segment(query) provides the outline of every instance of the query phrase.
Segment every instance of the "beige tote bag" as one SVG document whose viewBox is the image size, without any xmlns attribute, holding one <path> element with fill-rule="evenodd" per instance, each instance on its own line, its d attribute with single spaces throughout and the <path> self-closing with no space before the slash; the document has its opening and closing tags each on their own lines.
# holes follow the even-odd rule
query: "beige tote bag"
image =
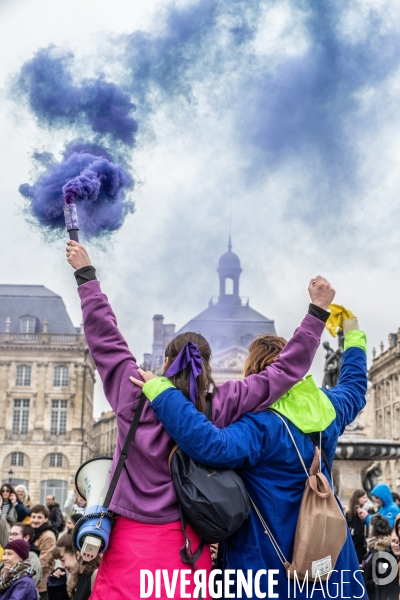
<svg viewBox="0 0 400 600">
<path fill-rule="evenodd" d="M 251 498 L 252 504 L 280 560 L 292 580 L 295 576 L 301 581 L 307 578 L 309 581 L 315 579 L 326 580 L 330 571 L 334 569 L 338 557 L 347 537 L 347 526 L 346 521 L 328 481 L 321 471 L 321 460 L 320 449 L 316 447 L 313 461 L 309 473 L 291 432 L 286 422 L 278 412 L 270 411 L 280 417 L 288 431 L 307 476 L 296 528 L 292 563 L 290 564 L 286 559 L 263 518 L 260 512 Z"/>
</svg>

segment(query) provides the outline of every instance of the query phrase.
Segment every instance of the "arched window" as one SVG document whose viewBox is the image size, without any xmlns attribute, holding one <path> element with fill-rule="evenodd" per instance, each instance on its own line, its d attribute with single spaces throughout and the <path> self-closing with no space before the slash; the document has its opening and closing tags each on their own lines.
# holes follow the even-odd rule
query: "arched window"
<svg viewBox="0 0 400 600">
<path fill-rule="evenodd" d="M 36 330 L 36 318 L 32 316 L 25 316 L 20 318 L 20 332 L 23 333 L 34 333 Z"/>
<path fill-rule="evenodd" d="M 17 366 L 16 375 L 16 386 L 30 386 L 31 382 L 31 367 L 26 365 L 19 365 Z"/>
<path fill-rule="evenodd" d="M 53 386 L 58 387 L 67 387 L 68 385 L 69 374 L 69 370 L 67 366 L 58 366 L 54 368 L 54 377 Z"/>
<path fill-rule="evenodd" d="M 228 295 L 233 295 L 234 291 L 234 282 L 233 278 L 229 278 L 229 277 L 225 279 L 225 294 Z"/>
</svg>

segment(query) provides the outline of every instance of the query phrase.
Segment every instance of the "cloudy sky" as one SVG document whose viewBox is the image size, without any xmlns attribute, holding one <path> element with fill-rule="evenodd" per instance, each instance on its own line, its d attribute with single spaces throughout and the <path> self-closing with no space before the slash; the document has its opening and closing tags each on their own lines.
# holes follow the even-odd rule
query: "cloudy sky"
<svg viewBox="0 0 400 600">
<path fill-rule="evenodd" d="M 231 205 L 233 248 L 242 261 L 241 294 L 250 297 L 251 306 L 275 321 L 277 333 L 289 337 L 307 310 L 307 282 L 316 274 L 324 274 L 337 289 L 337 299 L 356 313 L 367 333 L 371 350 L 400 326 L 400 279 L 398 275 L 400 216 L 399 189 L 400 7 L 396 0 L 328 0 L 324 3 L 270 0 L 202 0 L 187 2 L 113 0 L 106 10 L 93 0 L 0 0 L 0 95 L 1 252 L 1 282 L 8 283 L 43 284 L 62 296 L 74 323 L 80 324 L 80 310 L 72 270 L 64 259 L 64 234 L 56 241 L 32 224 L 26 202 L 17 190 L 22 183 L 34 184 L 38 175 L 32 156 L 34 152 L 50 152 L 58 162 L 66 144 L 78 138 L 89 143 L 100 141 L 82 114 L 77 120 L 49 119 L 43 110 L 33 108 L 28 96 L 14 87 L 23 66 L 41 50 L 53 45 L 58 56 L 70 53 L 69 71 L 77 89 L 98 78 L 117 85 L 138 107 L 132 114 L 139 127 L 134 143 L 122 144 L 110 136 L 99 139 L 116 160 L 122 161 L 136 184 L 130 195 L 136 209 L 113 236 L 88 242 L 87 248 L 133 353 L 141 360 L 143 352 L 151 351 L 153 314 L 160 313 L 179 327 L 206 307 L 210 297 L 218 293 L 217 262 L 227 245 Z M 321 349 L 312 368 L 319 381 L 324 357 Z M 96 415 L 107 406 L 97 389 Z"/>
</svg>

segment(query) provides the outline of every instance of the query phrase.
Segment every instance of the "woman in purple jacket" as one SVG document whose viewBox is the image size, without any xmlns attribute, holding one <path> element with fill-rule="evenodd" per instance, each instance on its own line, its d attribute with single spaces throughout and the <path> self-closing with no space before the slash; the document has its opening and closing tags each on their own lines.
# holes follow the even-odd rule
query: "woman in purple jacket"
<svg viewBox="0 0 400 600">
<path fill-rule="evenodd" d="M 109 508 L 118 515 L 110 539 L 110 544 L 101 564 L 92 597 L 95 600 L 106 597 L 111 600 L 139 597 L 139 569 L 182 569 L 186 567 L 179 557 L 179 550 L 184 540 L 180 525 L 178 504 L 168 467 L 168 456 L 175 443 L 157 419 L 147 403 L 141 417 L 141 421 Z M 115 467 L 142 391 L 131 384 L 129 376 L 138 377 L 138 366 L 117 326 L 116 318 L 106 297 L 102 292 L 85 248 L 76 242 L 69 241 L 67 245 L 67 259 L 75 271 L 82 308 L 84 329 L 90 351 L 102 380 L 105 394 L 116 415 L 118 432 L 113 468 Z M 335 292 L 326 280 L 319 276 L 310 282 L 309 290 L 312 304 L 302 323 L 275 362 L 259 374 L 252 375 L 243 380 L 229 381 L 213 389 L 212 420 L 217 427 L 222 428 L 236 421 L 247 412 L 264 410 L 283 395 L 309 371 L 325 325 L 326 309 L 333 299 Z M 206 342 L 199 350 L 201 354 L 201 373 L 198 379 L 199 387 L 198 406 L 202 407 L 203 399 L 201 388 L 206 392 L 212 382 L 210 365 L 211 353 Z M 171 355 L 166 357 L 165 370 L 172 364 L 186 340 L 180 340 L 179 344 L 172 342 Z M 207 548 L 196 564 L 201 568 L 211 568 L 210 556 Z M 188 529 L 195 549 L 199 539 L 195 531 Z M 190 586 L 185 590 L 190 593 Z"/>
<path fill-rule="evenodd" d="M 37 600 L 37 590 L 34 582 L 32 578 L 34 573 L 29 561 L 29 545 L 27 541 L 23 539 L 16 539 L 9 542 L 5 547 L 2 561 L 4 565 L 0 577 L 0 596 L 1 600 Z"/>
</svg>

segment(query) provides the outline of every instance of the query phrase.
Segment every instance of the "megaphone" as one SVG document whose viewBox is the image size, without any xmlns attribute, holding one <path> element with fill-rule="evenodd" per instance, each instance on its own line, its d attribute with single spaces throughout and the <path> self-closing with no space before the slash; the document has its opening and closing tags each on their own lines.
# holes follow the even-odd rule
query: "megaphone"
<svg viewBox="0 0 400 600">
<path fill-rule="evenodd" d="M 106 496 L 109 489 L 110 473 L 113 459 L 106 457 L 100 457 L 87 460 L 77 471 L 75 478 L 75 485 L 78 492 L 87 502 L 84 514 L 74 527 L 72 538 L 72 542 L 75 549 L 80 551 L 83 561 L 88 562 L 106 550 L 109 542 L 109 538 L 115 515 L 104 506 Z"/>
</svg>

